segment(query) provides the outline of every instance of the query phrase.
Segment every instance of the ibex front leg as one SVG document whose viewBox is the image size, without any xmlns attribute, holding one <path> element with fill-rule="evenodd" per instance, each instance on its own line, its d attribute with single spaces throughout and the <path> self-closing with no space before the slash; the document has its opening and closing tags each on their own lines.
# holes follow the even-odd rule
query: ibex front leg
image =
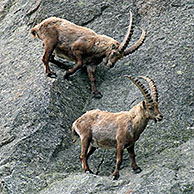
<svg viewBox="0 0 194 194">
<path fill-rule="evenodd" d="M 119 176 L 119 171 L 122 161 L 123 154 L 124 148 L 123 144 L 119 143 L 119 145 L 117 142 L 116 157 L 116 164 L 115 169 L 113 173 L 113 180 L 118 180 Z"/>
<path fill-rule="evenodd" d="M 131 147 L 127 148 L 130 158 L 131 162 L 131 166 L 135 173 L 139 173 L 143 170 L 136 164 L 135 156 L 134 147 L 134 143 Z"/>
<path fill-rule="evenodd" d="M 69 68 L 63 63 L 59 61 L 55 60 L 55 55 L 51 55 L 50 60 L 49 58 L 49 62 L 53 63 L 54 64 L 58 67 L 62 69 L 68 70 Z"/>
<path fill-rule="evenodd" d="M 96 75 L 96 70 L 97 66 L 95 65 L 87 65 L 87 68 L 88 76 L 91 82 L 91 88 L 92 92 L 96 98 L 101 98 L 102 96 L 102 95 L 96 88 L 95 84 L 96 78 L 95 73 Z"/>
</svg>

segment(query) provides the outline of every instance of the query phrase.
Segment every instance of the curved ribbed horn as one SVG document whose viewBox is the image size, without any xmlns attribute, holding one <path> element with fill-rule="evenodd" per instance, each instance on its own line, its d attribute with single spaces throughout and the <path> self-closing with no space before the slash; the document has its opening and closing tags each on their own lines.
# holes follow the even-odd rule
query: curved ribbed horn
<svg viewBox="0 0 194 194">
<path fill-rule="evenodd" d="M 139 89 L 142 93 L 145 99 L 148 103 L 153 103 L 153 101 L 151 97 L 151 96 L 147 90 L 140 81 L 133 77 L 129 75 L 125 75 L 125 77 L 129 78 Z"/>
<path fill-rule="evenodd" d="M 124 56 L 128 55 L 138 48 L 143 42 L 145 38 L 146 34 L 146 30 L 145 32 L 144 28 L 142 28 L 142 32 L 141 36 L 138 41 L 129 48 L 128 49 L 124 51 Z"/>
<path fill-rule="evenodd" d="M 138 76 L 138 78 L 141 78 L 148 82 L 152 95 L 152 98 L 154 102 L 158 102 L 158 92 L 154 81 L 150 78 L 146 76 L 147 77 L 143 76 Z"/>
<path fill-rule="evenodd" d="M 132 26 L 132 13 L 130 10 L 130 23 L 126 34 L 125 37 L 121 43 L 119 47 L 119 52 L 122 53 L 123 53 L 127 46 L 129 42 L 130 38 L 130 34 Z"/>
</svg>

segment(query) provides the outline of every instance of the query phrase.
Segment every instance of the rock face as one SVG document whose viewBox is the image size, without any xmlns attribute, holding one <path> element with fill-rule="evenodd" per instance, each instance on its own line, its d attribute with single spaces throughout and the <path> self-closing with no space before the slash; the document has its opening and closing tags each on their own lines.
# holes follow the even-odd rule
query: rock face
<svg viewBox="0 0 194 194">
<path fill-rule="evenodd" d="M 0 193 L 39 193 L 43 194 L 64 193 L 125 193 L 194 193 L 194 162 L 193 89 L 193 20 L 194 5 L 192 0 L 170 0 L 166 1 L 162 0 L 157 1 L 151 0 L 116 1 L 110 0 L 88 1 L 84 0 L 80 1 L 72 0 L 63 1 L 39 0 L 0 0 L 0 73 L 0 135 Z M 55 16 L 67 19 L 77 24 L 89 27 L 99 33 L 108 35 L 120 41 L 123 39 L 129 22 L 129 10 L 133 11 L 135 27 L 130 45 L 137 40 L 141 32 L 138 27 L 144 27 L 148 33 L 143 45 L 135 52 L 117 63 L 113 69 L 107 70 L 101 63 L 97 70 L 97 87 L 103 94 L 103 98 L 95 100 L 90 92 L 90 84 L 84 69 L 77 72 L 68 80 L 63 80 L 64 70 L 53 65 L 52 69 L 58 74 L 57 80 L 45 77 L 41 59 L 43 52 L 42 42 L 38 40 L 33 40 L 29 33 L 30 28 L 50 16 Z M 122 110 L 126 110 L 144 98 L 137 88 L 124 78 L 127 73 L 134 76 L 143 75 L 148 75 L 155 80 L 159 91 L 160 109 L 164 116 L 164 120 L 160 123 L 155 124 L 151 122 L 136 144 L 137 163 L 144 170 L 139 174 L 134 174 L 130 168 L 128 154 L 124 153 L 120 179 L 116 181 L 111 181 L 111 176 L 115 163 L 115 157 L 114 150 L 97 150 L 91 157 L 88 164 L 95 173 L 100 162 L 104 160 L 97 175 L 83 174 L 79 160 L 80 150 L 80 144 L 72 145 L 71 134 L 71 123 L 87 110 L 97 108 L 114 112 Z M 67 65 L 72 66 L 72 62 L 64 61 Z"/>
</svg>

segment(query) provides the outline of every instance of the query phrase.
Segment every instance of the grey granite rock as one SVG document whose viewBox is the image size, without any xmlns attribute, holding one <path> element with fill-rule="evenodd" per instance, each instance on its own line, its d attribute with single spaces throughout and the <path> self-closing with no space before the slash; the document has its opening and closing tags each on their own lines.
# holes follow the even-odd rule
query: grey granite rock
<svg viewBox="0 0 194 194">
<path fill-rule="evenodd" d="M 42 0 L 0 0 L 0 7 L 0 133 L 0 192 L 4 194 L 44 193 L 121 193 L 125 194 L 134 193 L 194 193 L 193 166 L 194 157 L 193 148 L 194 144 L 193 111 L 194 100 L 193 93 L 193 20 L 194 6 L 192 0 L 167 1 L 139 0 L 127 1 L 101 0 L 97 1 L 75 0 L 60 1 Z M 138 27 L 144 27 L 148 33 L 143 45 L 135 52 L 117 63 L 113 69 L 107 70 L 101 63 L 97 70 L 97 87 L 103 94 L 103 98 L 95 100 L 90 92 L 90 84 L 84 69 L 77 72 L 67 80 L 63 80 L 65 70 L 52 65 L 51 67 L 57 74 L 57 80 L 45 77 L 41 59 L 43 52 L 42 42 L 38 40 L 33 40 L 29 33 L 30 28 L 47 17 L 54 16 L 65 18 L 77 24 L 89 27 L 99 33 L 108 35 L 120 41 L 123 39 L 129 22 L 129 10 L 133 11 L 135 28 L 130 44 L 137 40 L 141 32 Z M 138 141 L 136 146 L 137 162 L 144 170 L 139 174 L 134 174 L 130 168 L 128 154 L 124 153 L 120 179 L 116 181 L 111 181 L 111 176 L 115 163 L 115 157 L 114 150 L 97 150 L 91 157 L 88 164 L 95 173 L 100 162 L 104 159 L 97 176 L 83 173 L 79 159 L 80 151 L 80 142 L 72 146 L 71 133 L 71 123 L 86 111 L 95 108 L 116 112 L 122 110 L 126 110 L 143 99 L 137 88 L 124 78 L 124 74 L 139 75 L 148 75 L 155 80 L 159 91 L 160 109 L 164 116 L 164 120 L 160 123 L 155 124 L 151 122 Z M 63 61 L 67 65 L 72 66 L 73 62 Z"/>
</svg>

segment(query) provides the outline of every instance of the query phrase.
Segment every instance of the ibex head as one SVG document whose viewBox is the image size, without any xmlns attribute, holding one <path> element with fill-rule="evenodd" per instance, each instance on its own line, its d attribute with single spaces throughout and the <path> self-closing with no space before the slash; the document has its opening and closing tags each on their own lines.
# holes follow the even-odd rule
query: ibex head
<svg viewBox="0 0 194 194">
<path fill-rule="evenodd" d="M 143 106 L 146 117 L 146 118 L 156 121 L 154 122 L 160 121 L 164 118 L 160 112 L 158 105 L 158 92 L 155 84 L 153 80 L 148 77 L 142 76 L 138 76 L 138 78 L 143 79 L 148 83 L 151 91 L 151 96 L 149 93 L 140 81 L 135 78 L 131 76 L 125 76 L 127 77 L 137 86 L 143 95 L 145 99 L 143 102 Z"/>
<path fill-rule="evenodd" d="M 130 40 L 130 34 L 132 26 L 132 12 L 130 12 L 130 23 L 126 34 L 124 39 L 123 40 L 120 44 L 116 41 L 116 42 L 112 44 L 111 52 L 108 54 L 107 58 L 106 65 L 110 68 L 114 67 L 114 65 L 117 61 L 125 56 L 129 55 L 131 53 L 135 50 L 142 44 L 146 34 L 145 30 L 142 27 L 142 32 L 141 36 L 137 42 L 133 45 L 130 48 L 126 49 L 128 44 Z"/>
</svg>

